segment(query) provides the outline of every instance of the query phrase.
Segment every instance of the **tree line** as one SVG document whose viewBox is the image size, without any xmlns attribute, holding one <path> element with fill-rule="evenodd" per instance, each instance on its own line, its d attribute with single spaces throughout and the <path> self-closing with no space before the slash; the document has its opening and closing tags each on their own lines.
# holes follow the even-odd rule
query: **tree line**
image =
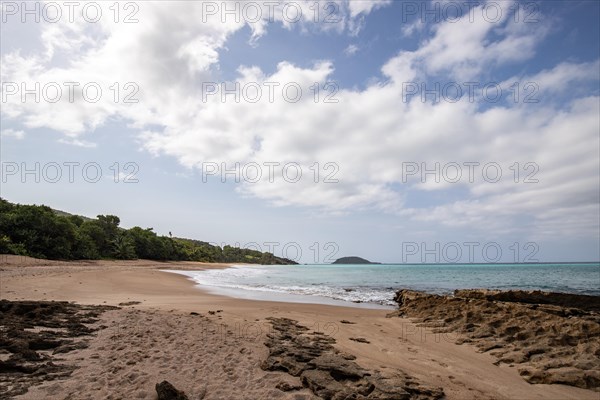
<svg viewBox="0 0 600 400">
<path fill-rule="evenodd" d="M 270 253 L 229 246 L 220 247 L 201 241 L 156 235 L 152 228 L 134 227 L 130 229 L 119 228 L 120 218 L 113 215 L 99 215 L 94 219 L 59 212 L 43 205 L 28 205 L 14 204 L 0 198 L 0 254 L 14 254 L 46 259 L 63 260 L 98 259 L 146 259 L 164 261 L 188 261 L 269 264 L 296 264 L 291 260 L 274 256 Z"/>
</svg>

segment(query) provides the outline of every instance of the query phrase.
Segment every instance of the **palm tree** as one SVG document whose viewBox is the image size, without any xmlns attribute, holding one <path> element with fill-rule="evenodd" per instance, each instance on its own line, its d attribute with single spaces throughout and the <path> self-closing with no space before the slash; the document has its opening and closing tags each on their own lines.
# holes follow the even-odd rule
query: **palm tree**
<svg viewBox="0 0 600 400">
<path fill-rule="evenodd" d="M 123 234 L 120 234 L 113 240 L 112 245 L 113 243 L 114 254 L 117 259 L 132 259 L 136 257 L 135 250 L 132 242 L 130 238 Z"/>
</svg>

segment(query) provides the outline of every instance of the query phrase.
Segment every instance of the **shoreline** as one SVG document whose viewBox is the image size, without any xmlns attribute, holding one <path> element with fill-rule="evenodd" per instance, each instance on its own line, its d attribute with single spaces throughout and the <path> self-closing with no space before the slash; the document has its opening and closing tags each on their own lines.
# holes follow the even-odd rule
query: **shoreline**
<svg viewBox="0 0 600 400">
<path fill-rule="evenodd" d="M 194 277 L 185 273 L 194 270 L 166 270 L 160 269 L 161 272 L 177 274 L 185 277 L 189 280 L 194 283 L 194 287 L 209 294 L 217 295 L 239 300 L 260 301 L 284 303 L 322 305 L 343 307 L 381 310 L 394 311 L 396 307 L 377 303 L 363 302 L 351 302 L 335 298 L 316 295 L 299 294 L 276 291 L 269 291 L 253 290 L 241 288 L 230 288 L 218 286 L 204 285 L 195 281 Z M 236 264 L 223 268 L 237 267 L 244 267 L 241 265 Z"/>
<path fill-rule="evenodd" d="M 199 368 L 209 374 L 212 364 L 224 364 L 223 353 L 239 361 L 239 367 L 233 364 L 223 367 L 247 384 L 248 390 L 260 390 L 257 396 L 275 393 L 285 397 L 289 393 L 267 387 L 290 376 L 276 371 L 266 374 L 258 366 L 269 354 L 264 344 L 271 327 L 270 318 L 289 318 L 310 329 L 335 339 L 335 348 L 353 355 L 362 367 L 381 371 L 400 370 L 425 384 L 443 387 L 446 399 L 597 399 L 598 392 L 563 385 L 529 384 L 511 367 L 494 364 L 495 358 L 489 354 L 478 352 L 476 347 L 468 344 L 460 345 L 429 328 L 421 327 L 405 317 L 386 318 L 390 311 L 316 304 L 276 302 L 237 299 L 213 294 L 198 288 L 194 282 L 182 275 L 164 272 L 159 269 L 199 270 L 213 268 L 227 268 L 231 264 L 163 263 L 142 260 L 121 262 L 105 261 L 68 263 L 30 260 L 31 264 L 20 266 L 17 261 L 5 256 L 0 266 L 0 298 L 11 300 L 45 300 L 70 301 L 87 305 L 112 305 L 140 302 L 106 313 L 102 318 L 102 324 L 108 327 L 105 334 L 100 333 L 91 342 L 90 349 L 68 353 L 64 359 L 79 365 L 72 377 L 60 382 L 61 390 L 49 383 L 32 387 L 29 393 L 18 398 L 35 399 L 35 395 L 49 398 L 61 398 L 70 390 L 83 385 L 83 392 L 98 386 L 94 376 L 100 376 L 112 385 L 107 390 L 114 392 L 132 390 L 131 394 L 152 392 L 153 385 L 165 378 L 187 392 L 194 393 L 206 388 L 206 398 L 218 398 L 229 390 L 239 389 L 240 383 L 221 381 L 221 375 L 212 376 L 213 381 L 194 382 L 193 368 Z M 180 371 L 178 357 L 187 357 L 187 346 L 196 346 L 203 326 L 224 326 L 219 341 L 210 335 L 206 337 L 220 352 L 214 353 L 202 347 L 195 351 L 203 357 L 185 364 L 185 371 Z M 133 346 L 143 332 L 157 342 L 150 347 L 165 347 L 163 358 L 155 360 L 152 353 L 144 354 L 136 363 L 145 367 L 140 369 L 119 360 L 121 353 L 137 360 L 137 352 L 146 353 L 154 350 Z M 149 375 L 132 384 L 129 375 L 143 373 Z M 108 332 L 120 334 L 118 343 L 111 342 Z M 197 317 L 190 313 L 201 314 L 205 325 L 199 325 Z M 296 392 L 309 398 L 311 394 L 304 389 Z M 95 364 L 96 360 L 105 360 L 106 364 Z M 248 376 L 240 368 L 251 370 Z M 363 338 L 369 343 L 359 342 L 357 338 Z M 110 380 L 116 375 L 121 378 L 117 381 Z M 99 359 L 89 358 L 98 353 Z M 135 329 L 128 334 L 125 329 Z M 55 397 L 52 390 L 59 391 Z"/>
<path fill-rule="evenodd" d="M 246 265 L 249 269 L 244 271 L 244 265 L 232 264 L 233 271 L 229 274 L 216 271 L 205 271 L 201 272 L 161 269 L 161 271 L 179 273 L 184 275 L 196 283 L 198 288 L 211 293 L 240 299 L 282 302 L 306 303 L 393 310 L 397 307 L 393 299 L 397 289 L 407 289 L 451 297 L 456 290 L 474 289 L 531 291 L 536 290 L 573 295 L 583 295 L 600 296 L 600 289 L 588 284 L 587 286 L 575 281 L 558 285 L 553 288 L 542 283 L 536 285 L 529 282 L 516 285 L 502 281 L 495 285 L 479 286 L 464 278 L 468 271 L 463 264 L 453 264 L 460 272 L 454 281 L 444 281 L 429 268 L 422 277 L 422 270 L 413 270 L 422 279 L 415 281 L 410 278 L 411 272 L 405 272 L 400 264 L 388 264 L 394 268 L 383 271 L 384 280 L 358 281 L 344 278 L 343 271 L 334 271 L 340 268 L 364 268 L 365 264 L 347 265 L 324 264 L 320 265 L 283 266 Z M 600 265 L 596 263 L 584 264 L 589 276 L 590 270 L 598 271 Z M 440 273 L 442 277 L 449 273 L 443 269 Z M 490 279 L 490 273 L 485 273 L 483 279 Z M 438 267 L 437 263 L 424 265 L 430 267 Z M 429 284 L 424 284 L 426 276 L 430 279 Z M 370 271 L 370 263 L 365 273 Z M 412 270 L 413 265 L 405 265 Z M 438 265 L 446 269 L 448 265 Z M 316 282 L 328 282 L 320 285 Z M 489 264 L 491 268 L 497 264 Z M 544 263 L 543 268 L 549 267 Z"/>
</svg>

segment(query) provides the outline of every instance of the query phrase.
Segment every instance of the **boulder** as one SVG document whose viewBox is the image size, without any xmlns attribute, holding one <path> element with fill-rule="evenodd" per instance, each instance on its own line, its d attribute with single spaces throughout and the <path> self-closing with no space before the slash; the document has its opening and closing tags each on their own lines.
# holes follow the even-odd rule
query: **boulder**
<svg viewBox="0 0 600 400">
<path fill-rule="evenodd" d="M 157 383 L 155 387 L 158 395 L 158 400 L 190 400 L 184 392 L 176 389 L 172 384 L 165 380 L 160 383 Z"/>
</svg>

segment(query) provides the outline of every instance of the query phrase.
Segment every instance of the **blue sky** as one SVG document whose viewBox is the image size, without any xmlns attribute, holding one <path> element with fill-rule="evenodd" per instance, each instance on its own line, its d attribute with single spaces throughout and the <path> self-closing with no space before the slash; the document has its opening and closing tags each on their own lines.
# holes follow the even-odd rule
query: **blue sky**
<svg viewBox="0 0 600 400">
<path fill-rule="evenodd" d="M 456 261 L 583 261 L 600 259 L 599 95 L 599 3 L 595 1 L 480 2 L 469 7 L 461 2 L 321 1 L 321 17 L 336 4 L 337 23 L 313 22 L 309 1 L 280 2 L 272 20 L 264 9 L 260 23 L 208 13 L 202 2 L 140 2 L 135 9 L 121 9 L 120 18 L 134 10 L 138 23 L 115 22 L 110 10 L 103 8 L 103 18 L 94 24 L 77 15 L 74 21 L 21 21 L 20 3 L 3 2 L 2 39 L 1 196 L 13 202 L 45 204 L 82 215 L 117 214 L 125 226 L 155 227 L 156 232 L 214 242 L 247 245 L 306 262 L 326 262 L 344 255 L 358 255 L 381 262 L 449 262 L 458 246 L 463 255 Z M 54 104 L 40 91 L 41 101 L 36 103 L 31 95 L 21 102 L 21 83 L 32 89 L 38 81 L 41 87 L 51 82 L 95 83 L 104 90 L 98 102 L 85 101 L 78 90 L 72 103 L 65 94 Z M 240 92 L 241 101 L 204 93 L 207 83 L 262 87 L 264 96 L 254 104 Z M 257 182 L 218 175 L 202 179 L 207 166 L 246 166 L 253 163 L 260 165 L 264 176 Z M 476 84 L 472 102 L 465 93 L 457 102 L 452 92 L 435 103 L 430 92 L 422 102 L 421 88 L 434 89 L 436 85 L 453 88 Z M 303 89 L 301 100 L 293 103 L 280 96 L 282 86 L 293 83 Z M 304 174 L 297 183 L 286 182 L 281 167 L 294 162 Z M 303 19 L 292 23 L 279 12 L 287 4 L 304 9 Z M 463 176 L 455 182 L 448 176 L 421 175 L 422 168 L 436 169 L 450 173 L 459 165 Z M 93 163 L 103 171 L 97 183 L 82 175 L 82 166 Z M 463 16 L 435 13 L 423 18 L 408 11 L 461 9 Z M 485 85 L 502 88 L 503 97 L 493 102 L 480 91 Z M 323 103 L 327 83 L 334 84 L 337 103 Z M 126 164 L 137 166 L 133 182 L 123 182 Z M 278 84 L 274 101 L 267 101 L 265 82 Z M 136 104 L 122 102 L 134 82 Z M 276 163 L 274 183 L 267 180 L 267 163 Z M 324 167 L 334 163 L 337 183 L 322 181 L 333 170 Z M 77 162 L 73 183 L 67 178 L 69 162 Z M 39 162 L 39 183 L 34 174 L 22 175 L 22 168 L 34 169 Z M 53 184 L 51 173 L 57 164 L 63 176 Z M 474 180 L 469 182 L 466 163 L 474 163 Z M 119 83 L 119 102 L 115 102 L 110 86 Z M 318 103 L 313 99 L 314 82 L 321 88 Z M 491 177 L 498 168 L 503 176 L 495 183 Z M 319 182 L 314 181 L 315 163 L 319 163 Z M 502 18 L 490 18 L 495 10 L 502 10 Z M 123 175 L 115 179 L 115 165 Z"/>
</svg>

